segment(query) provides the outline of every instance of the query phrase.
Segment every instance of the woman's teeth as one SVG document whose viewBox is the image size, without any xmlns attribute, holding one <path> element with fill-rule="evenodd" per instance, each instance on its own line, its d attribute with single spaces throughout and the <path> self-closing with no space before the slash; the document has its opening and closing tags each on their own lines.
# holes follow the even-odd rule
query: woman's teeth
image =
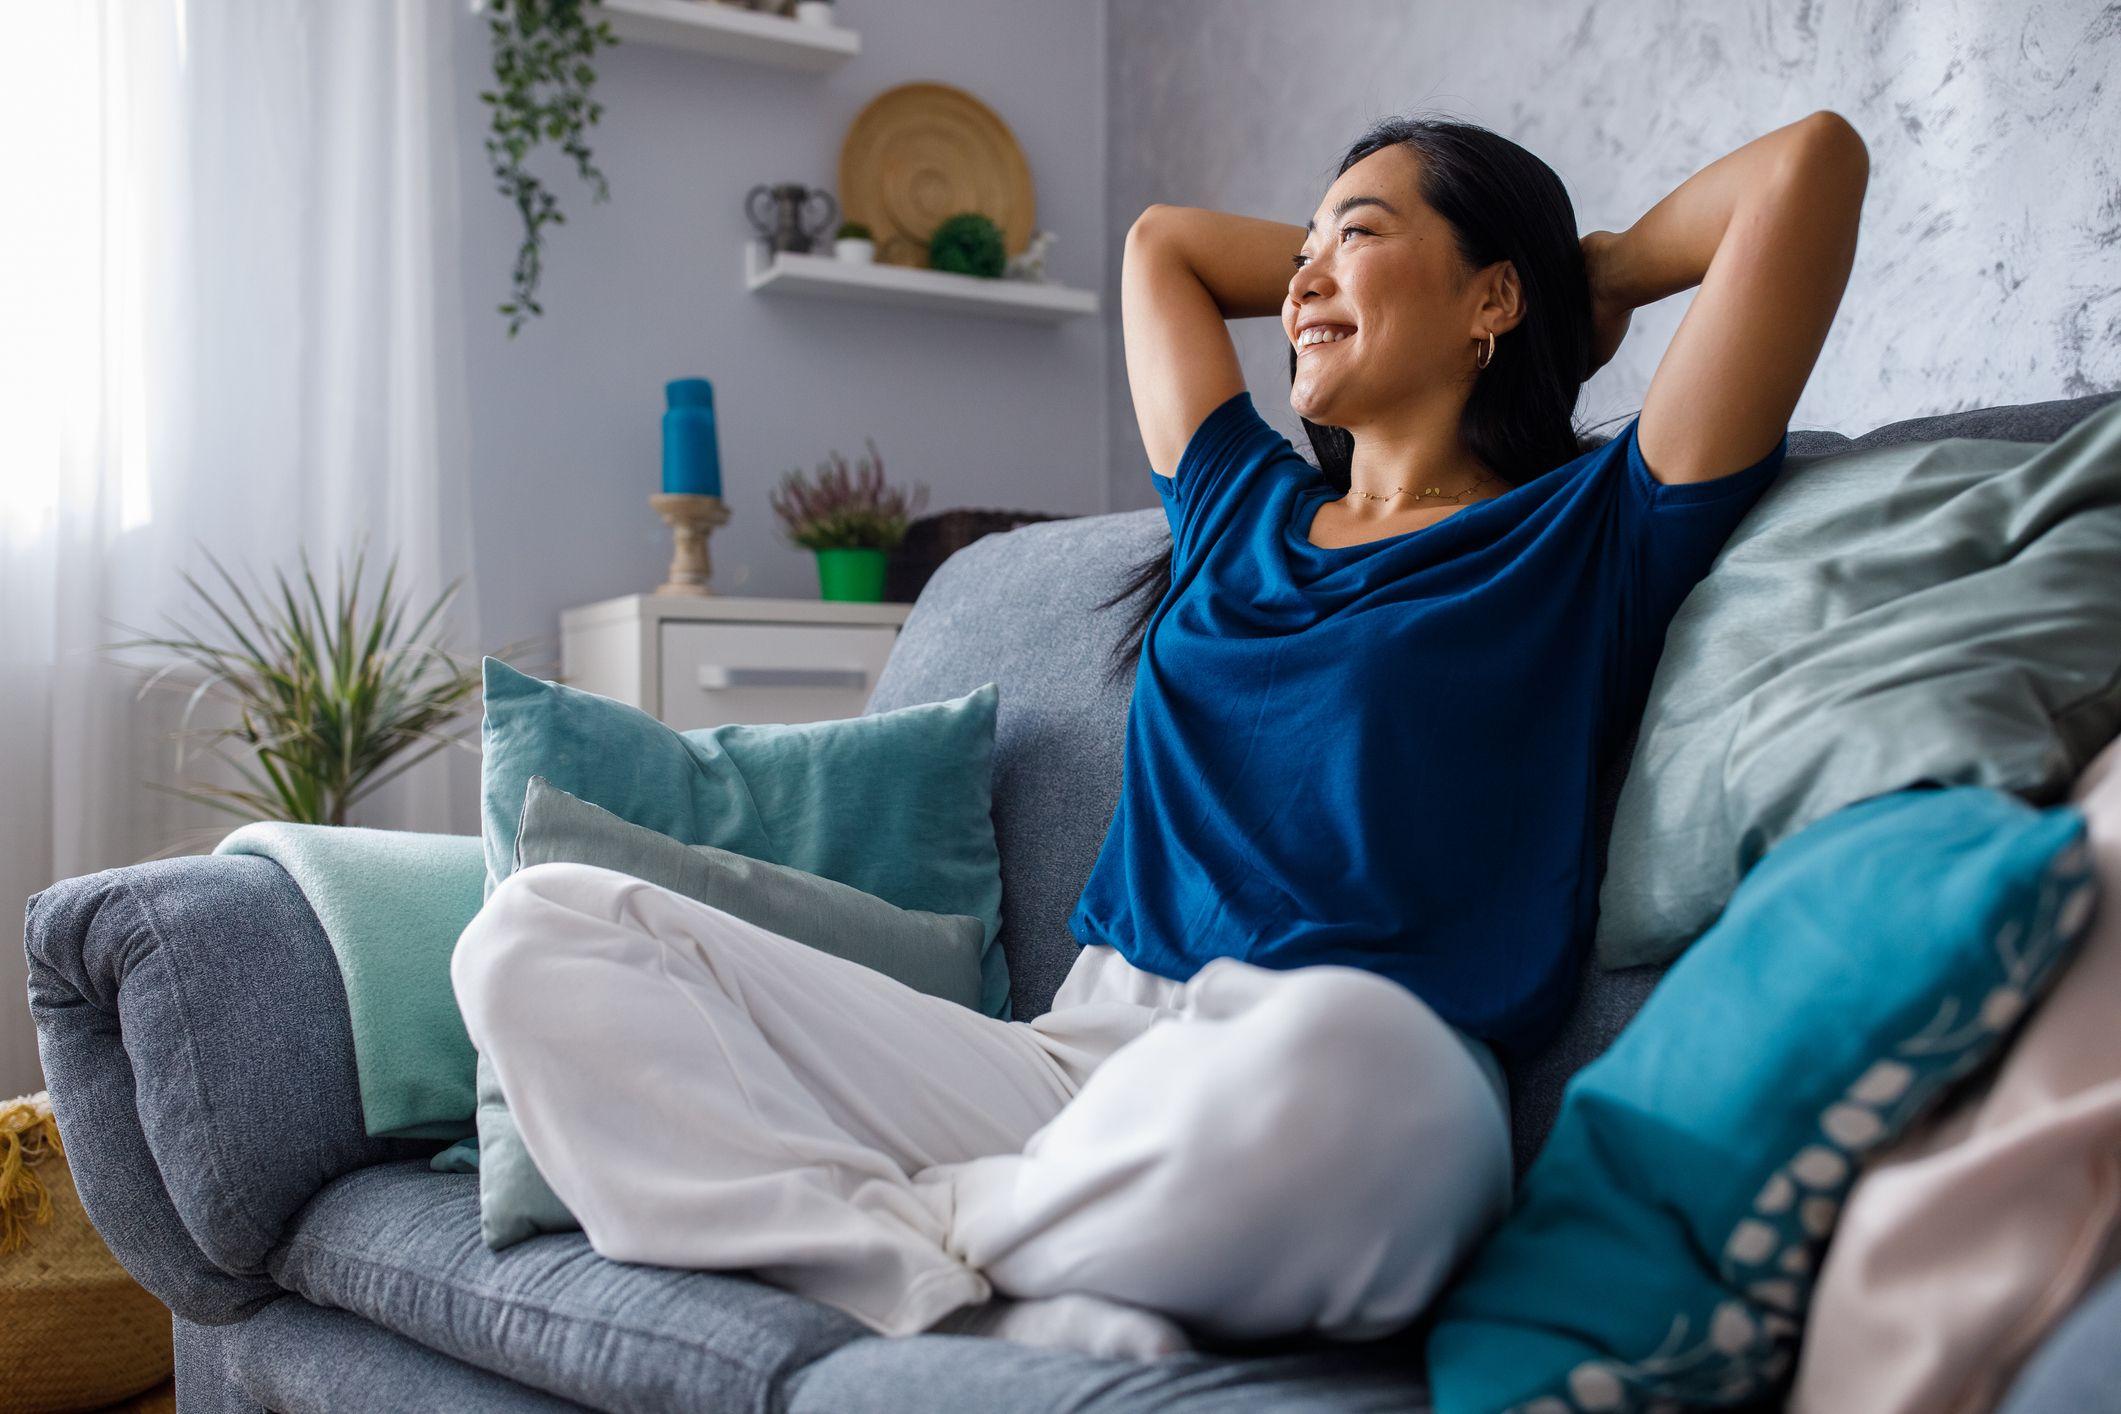
<svg viewBox="0 0 2121 1414">
<path fill-rule="evenodd" d="M 1348 328 L 1331 328 L 1320 326 L 1305 330 L 1299 337 L 1297 345 L 1299 350 L 1325 343 L 1336 342 L 1352 334 L 1353 330 Z"/>
</svg>

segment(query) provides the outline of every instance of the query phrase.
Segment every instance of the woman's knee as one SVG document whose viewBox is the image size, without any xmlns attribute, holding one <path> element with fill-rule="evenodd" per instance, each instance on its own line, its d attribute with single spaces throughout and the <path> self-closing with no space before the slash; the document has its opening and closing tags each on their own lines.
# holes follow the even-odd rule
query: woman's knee
<svg viewBox="0 0 2121 1414">
<path fill-rule="evenodd" d="M 461 1008 L 487 1010 L 486 1004 L 494 995 L 533 996 L 539 988 L 527 975 L 563 948 L 570 934 L 567 919 L 606 908 L 602 900 L 629 880 L 615 871 L 558 861 L 529 866 L 503 878 L 460 935 L 451 957 L 451 978 Z"/>
<path fill-rule="evenodd" d="M 1388 978 L 1350 967 L 1305 968 L 1258 1008 L 1258 1023 L 1248 1044 L 1241 1086 L 1256 1107 L 1257 1127 L 1274 1144 L 1288 1196 L 1307 1203 L 1342 1192 L 1351 1201 L 1375 1200 L 1383 1191 L 1423 1187 L 1423 1179 L 1457 1178 L 1506 1203 L 1509 1183 L 1508 1121 L 1483 1070 L 1458 1034 L 1415 994 Z"/>
</svg>

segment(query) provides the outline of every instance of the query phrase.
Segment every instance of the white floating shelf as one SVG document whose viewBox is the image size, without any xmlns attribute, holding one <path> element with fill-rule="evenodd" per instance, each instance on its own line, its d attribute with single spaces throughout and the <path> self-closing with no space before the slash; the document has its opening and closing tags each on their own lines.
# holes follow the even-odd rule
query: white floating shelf
<svg viewBox="0 0 2121 1414">
<path fill-rule="evenodd" d="M 785 16 L 745 10 L 716 0 L 603 0 L 600 9 L 620 40 L 686 49 L 715 56 L 812 72 L 830 71 L 860 52 L 859 33 L 849 28 L 804 23 Z"/>
<path fill-rule="evenodd" d="M 843 299 L 951 310 L 974 315 L 1052 323 L 1098 312 L 1098 295 L 1093 291 L 1033 281 L 982 277 L 884 264 L 858 264 L 823 255 L 778 252 L 769 263 L 759 240 L 745 242 L 747 288 L 754 292 Z"/>
</svg>

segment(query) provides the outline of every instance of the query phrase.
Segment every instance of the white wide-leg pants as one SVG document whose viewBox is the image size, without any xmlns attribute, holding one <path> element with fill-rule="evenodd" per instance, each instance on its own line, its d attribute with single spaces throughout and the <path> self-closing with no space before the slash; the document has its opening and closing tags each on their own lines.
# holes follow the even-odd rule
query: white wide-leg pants
<svg viewBox="0 0 2121 1414">
<path fill-rule="evenodd" d="M 843 1309 L 884 1335 L 910 1334 L 992 1293 L 1028 1298 L 1079 1290 L 1154 1309 L 1208 1334 L 1243 1339 L 1309 1331 L 1349 1340 L 1379 1336 L 1417 1317 L 1465 1254 L 1508 1210 L 1512 1176 L 1500 1071 L 1485 1047 L 1456 1031 L 1400 983 L 1351 966 L 1274 969 L 1218 957 L 1184 984 L 1136 969 L 1108 945 L 1082 948 L 1049 1012 L 1029 1021 L 999 1021 L 616 870 L 550 862 L 505 879 L 459 939 L 451 978 L 473 1043 L 490 1058 L 530 1155 L 603 1257 L 680 1268 L 739 1270 Z"/>
</svg>

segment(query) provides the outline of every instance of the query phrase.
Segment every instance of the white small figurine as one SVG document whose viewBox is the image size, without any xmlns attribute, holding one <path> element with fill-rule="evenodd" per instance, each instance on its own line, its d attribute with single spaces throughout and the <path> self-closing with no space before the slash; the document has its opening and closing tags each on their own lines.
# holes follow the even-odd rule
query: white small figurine
<svg viewBox="0 0 2121 1414">
<path fill-rule="evenodd" d="M 1006 278 L 1038 282 L 1046 281 L 1045 259 L 1056 237 L 1054 232 L 1038 228 L 1032 234 L 1023 253 L 1008 260 L 1004 273 Z"/>
</svg>

